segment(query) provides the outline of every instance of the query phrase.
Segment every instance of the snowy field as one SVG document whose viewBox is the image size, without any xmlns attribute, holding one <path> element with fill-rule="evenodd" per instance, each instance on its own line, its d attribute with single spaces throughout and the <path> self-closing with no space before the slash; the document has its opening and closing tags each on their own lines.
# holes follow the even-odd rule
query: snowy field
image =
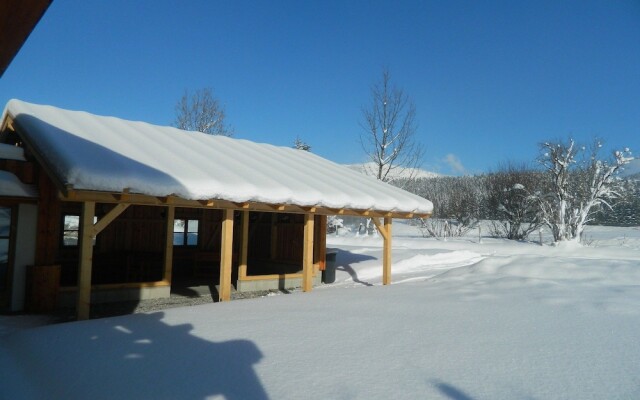
<svg viewBox="0 0 640 400">
<path fill-rule="evenodd" d="M 421 238 L 415 228 L 395 221 L 393 251 L 393 286 L 381 286 L 381 238 L 329 236 L 327 245 L 338 250 L 337 283 L 320 287 L 311 292 L 173 309 L 160 312 L 37 327 L 46 320 L 30 317 L 0 317 L 0 397 L 10 399 L 193 399 L 216 398 L 239 399 L 447 399 L 451 400 L 492 399 L 640 399 L 640 228 L 588 227 L 586 236 L 589 246 L 573 245 L 554 246 L 483 238 L 481 244 L 473 232 L 466 238 L 443 241 Z"/>
</svg>

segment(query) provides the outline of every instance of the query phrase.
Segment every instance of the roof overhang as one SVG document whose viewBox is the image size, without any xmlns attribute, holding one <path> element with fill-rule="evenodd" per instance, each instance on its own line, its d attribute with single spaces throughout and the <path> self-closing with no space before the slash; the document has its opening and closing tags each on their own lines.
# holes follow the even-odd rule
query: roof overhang
<svg viewBox="0 0 640 400">
<path fill-rule="evenodd" d="M 130 193 L 126 191 L 118 193 L 78 190 L 69 187 L 59 193 L 59 197 L 62 201 L 83 202 L 94 202 L 98 203 L 161 206 L 169 206 L 189 208 L 214 209 L 230 209 L 240 211 L 250 211 L 301 214 L 334 215 L 343 215 L 374 218 L 380 218 L 387 217 L 403 219 L 418 218 L 428 218 L 432 214 L 378 210 L 362 210 L 343 208 L 331 208 L 311 206 L 302 206 L 286 204 L 271 204 L 256 202 L 235 203 L 230 201 L 217 199 L 197 200 L 189 200 L 174 196 L 158 197 L 141 194 Z"/>
<path fill-rule="evenodd" d="M 30 34 L 53 0 L 7 0 L 0 2 L 0 77 L 1 77 Z"/>
</svg>

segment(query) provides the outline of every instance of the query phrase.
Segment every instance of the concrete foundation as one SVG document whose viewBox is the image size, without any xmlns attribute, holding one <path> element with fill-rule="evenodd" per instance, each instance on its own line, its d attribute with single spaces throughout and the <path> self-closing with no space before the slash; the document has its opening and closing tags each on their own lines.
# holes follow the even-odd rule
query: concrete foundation
<svg viewBox="0 0 640 400">
<path fill-rule="evenodd" d="M 238 280 L 236 284 L 236 290 L 239 292 L 246 292 L 268 290 L 281 290 L 299 288 L 302 286 L 302 277 L 282 277 L 284 278 L 270 279 L 248 280 Z M 320 285 L 321 281 L 321 274 L 317 273 L 313 278 L 313 286 Z"/>
<path fill-rule="evenodd" d="M 157 287 L 125 288 L 92 290 L 91 297 L 91 303 L 96 304 L 116 302 L 136 301 L 170 297 L 170 286 L 161 286 Z M 62 308 L 75 307 L 77 298 L 76 291 L 63 291 L 58 293 L 58 299 L 57 306 Z"/>
</svg>

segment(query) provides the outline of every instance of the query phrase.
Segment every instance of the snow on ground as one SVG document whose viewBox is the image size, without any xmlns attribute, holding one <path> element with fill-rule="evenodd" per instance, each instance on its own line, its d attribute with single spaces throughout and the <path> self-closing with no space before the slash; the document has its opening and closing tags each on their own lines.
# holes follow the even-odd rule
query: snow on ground
<svg viewBox="0 0 640 400">
<path fill-rule="evenodd" d="M 443 241 L 420 238 L 412 226 L 394 223 L 394 285 L 381 287 L 381 239 L 369 237 L 329 237 L 329 246 L 338 249 L 336 284 L 322 286 L 311 292 L 166 310 L 159 312 L 0 332 L 0 398 L 149 398 L 354 399 L 419 398 L 461 400 L 480 399 L 633 399 L 640 397 L 640 228 L 588 227 L 590 246 L 570 245 L 557 246 L 483 238 L 480 244 L 473 233 L 462 239 Z"/>
</svg>

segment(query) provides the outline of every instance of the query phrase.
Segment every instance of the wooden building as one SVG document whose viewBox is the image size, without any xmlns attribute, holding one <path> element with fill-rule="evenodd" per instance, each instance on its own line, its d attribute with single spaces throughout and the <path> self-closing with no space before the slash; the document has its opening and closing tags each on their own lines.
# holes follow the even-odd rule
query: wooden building
<svg viewBox="0 0 640 400">
<path fill-rule="evenodd" d="M 204 282 L 217 286 L 220 300 L 229 300 L 233 285 L 239 290 L 301 286 L 305 292 L 311 290 L 325 264 L 326 216 L 336 214 L 372 217 L 384 240 L 384 284 L 391 283 L 391 218 L 429 217 L 433 206 L 429 201 L 353 171 L 305 151 L 198 133 L 11 100 L 4 111 L 0 128 L 0 293 L 5 310 L 19 311 L 28 306 L 46 308 L 74 297 L 79 320 L 88 317 L 91 302 L 119 301 L 169 296 L 172 286 L 185 282 Z"/>
</svg>

